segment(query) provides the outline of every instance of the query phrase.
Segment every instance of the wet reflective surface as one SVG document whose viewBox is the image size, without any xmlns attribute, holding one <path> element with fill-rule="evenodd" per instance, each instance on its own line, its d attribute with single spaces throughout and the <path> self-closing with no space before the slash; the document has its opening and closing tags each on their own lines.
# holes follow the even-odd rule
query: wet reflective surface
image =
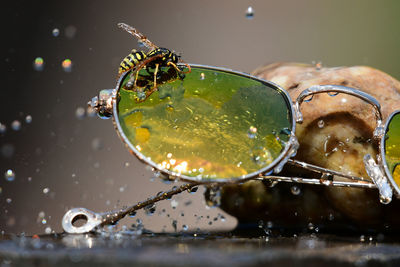
<svg viewBox="0 0 400 267">
<path fill-rule="evenodd" d="M 344 237 L 328 235 L 304 234 L 287 237 L 260 237 L 242 236 L 230 234 L 193 234 L 155 234 L 149 233 L 138 236 L 131 232 L 126 231 L 109 236 L 103 234 L 95 235 L 52 235 L 28 237 L 17 237 L 3 236 L 0 242 L 0 266 L 67 266 L 74 264 L 81 266 L 126 266 L 132 264 L 158 266 L 203 266 L 228 265 L 232 266 L 255 265 L 281 266 L 285 264 L 300 266 L 320 266 L 324 264 L 331 266 L 386 266 L 400 264 L 400 249 L 397 244 L 384 235 L 372 236 L 367 235 Z"/>
</svg>

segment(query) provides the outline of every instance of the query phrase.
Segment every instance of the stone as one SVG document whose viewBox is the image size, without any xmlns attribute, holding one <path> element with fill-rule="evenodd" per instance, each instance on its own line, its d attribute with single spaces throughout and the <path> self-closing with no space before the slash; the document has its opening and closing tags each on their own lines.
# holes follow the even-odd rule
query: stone
<svg viewBox="0 0 400 267">
<path fill-rule="evenodd" d="M 400 207 L 400 200 L 394 199 L 389 205 L 384 205 L 379 202 L 378 191 L 374 189 L 340 188 L 306 185 L 299 185 L 301 193 L 293 196 L 290 189 L 294 184 L 281 183 L 273 186 L 257 181 L 253 181 L 242 185 L 224 187 L 222 191 L 221 208 L 239 219 L 239 223 L 255 223 L 261 220 L 275 222 L 279 225 L 290 227 L 305 227 L 310 222 L 333 228 L 384 229 L 400 229 L 400 216 L 397 211 Z M 297 124 L 296 132 L 300 145 L 296 159 L 327 168 L 367 178 L 363 162 L 364 155 L 369 154 L 376 156 L 378 145 L 371 137 L 376 124 L 372 107 L 363 101 L 351 96 L 340 94 L 333 96 L 326 94 L 314 95 L 312 101 L 304 103 L 301 108 L 304 119 L 303 124 Z M 349 86 L 370 94 L 380 102 L 384 120 L 394 111 L 400 109 L 400 82 L 389 75 L 374 68 L 362 66 L 346 67 L 325 67 L 294 63 L 275 63 L 255 70 L 252 74 L 278 84 L 288 91 L 293 101 L 304 90 L 313 85 L 331 84 Z M 313 176 L 303 170 L 286 165 L 282 174 L 300 176 Z"/>
</svg>

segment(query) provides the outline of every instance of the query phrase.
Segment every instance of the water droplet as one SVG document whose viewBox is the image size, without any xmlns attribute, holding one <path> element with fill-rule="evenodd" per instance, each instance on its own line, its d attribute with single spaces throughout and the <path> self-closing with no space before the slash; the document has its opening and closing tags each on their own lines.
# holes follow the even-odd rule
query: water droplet
<svg viewBox="0 0 400 267">
<path fill-rule="evenodd" d="M 13 154 L 14 156 L 15 149 L 14 145 L 6 143 L 7 144 L 4 144 L 1 148 L 1 155 L 6 158 L 12 158 Z"/>
<path fill-rule="evenodd" d="M 72 70 L 72 65 L 73 65 L 71 60 L 70 59 L 67 59 L 63 60 L 61 65 L 62 65 L 63 70 L 66 72 L 71 72 Z"/>
<path fill-rule="evenodd" d="M 334 97 L 332 96 L 336 96 L 340 93 L 338 92 L 329 92 L 327 93 L 328 95 Z"/>
<path fill-rule="evenodd" d="M 149 205 L 145 207 L 144 208 L 145 214 L 148 216 L 150 216 L 154 214 L 156 210 L 156 206 L 154 203 Z"/>
<path fill-rule="evenodd" d="M 9 169 L 5 172 L 5 179 L 9 182 L 11 182 L 15 180 L 15 174 L 13 170 Z"/>
<path fill-rule="evenodd" d="M 77 30 L 77 28 L 75 26 L 71 25 L 70 25 L 66 27 L 65 30 L 65 36 L 70 39 L 74 38 L 76 34 Z"/>
<path fill-rule="evenodd" d="M 0 123 L 0 134 L 4 134 L 5 133 L 7 128 L 5 124 Z"/>
<path fill-rule="evenodd" d="M 173 199 L 170 204 L 172 205 L 170 206 L 174 209 L 176 209 L 179 204 L 179 202 L 177 200 Z"/>
<path fill-rule="evenodd" d="M 191 194 L 192 194 L 196 193 L 199 187 L 197 186 L 198 187 L 193 187 L 188 189 L 187 192 Z"/>
<path fill-rule="evenodd" d="M 314 230 L 314 226 L 313 223 L 310 222 L 308 225 L 308 229 L 310 230 Z"/>
<path fill-rule="evenodd" d="M 82 107 L 78 107 L 75 112 L 76 117 L 79 119 L 83 119 L 85 115 L 85 109 Z"/>
<path fill-rule="evenodd" d="M 247 136 L 252 139 L 256 137 L 257 135 L 257 128 L 253 126 L 249 126 L 251 127 L 249 128 Z"/>
<path fill-rule="evenodd" d="M 319 120 L 318 123 L 317 122 L 319 128 L 323 128 L 324 126 L 324 121 L 323 120 Z"/>
<path fill-rule="evenodd" d="M 220 206 L 221 202 L 221 192 L 219 188 L 217 187 L 215 188 L 207 188 L 206 193 L 205 191 L 206 205 L 209 207 L 216 207 Z"/>
<path fill-rule="evenodd" d="M 124 165 L 124 167 L 129 167 L 130 165 L 130 163 L 129 162 L 125 162 Z"/>
<path fill-rule="evenodd" d="M 321 70 L 322 68 L 322 62 L 318 61 L 320 62 L 317 62 L 314 64 L 317 71 Z"/>
<path fill-rule="evenodd" d="M 246 11 L 246 18 L 249 19 L 253 19 L 254 15 L 254 11 L 252 7 L 250 6 L 249 6 Z"/>
<path fill-rule="evenodd" d="M 11 124 L 11 128 L 15 131 L 19 131 L 21 128 L 21 122 L 17 120 L 14 120 Z"/>
<path fill-rule="evenodd" d="M 51 227 L 46 227 L 45 230 L 46 235 L 47 234 L 51 234 L 52 230 Z"/>
<path fill-rule="evenodd" d="M 294 195 L 299 195 L 301 193 L 301 189 L 297 186 L 295 185 L 291 187 L 291 193 Z"/>
<path fill-rule="evenodd" d="M 103 149 L 104 146 L 102 140 L 99 138 L 94 138 L 92 141 L 91 145 L 93 150 L 97 151 Z"/>
<path fill-rule="evenodd" d="M 263 147 L 256 147 L 251 150 L 251 159 L 256 163 L 260 165 L 262 165 L 273 162 L 272 161 L 272 156 L 270 152 L 267 148 Z"/>
<path fill-rule="evenodd" d="M 334 216 L 331 212 L 328 216 L 328 218 L 331 222 L 332 221 L 334 220 Z"/>
<path fill-rule="evenodd" d="M 205 75 L 206 74 L 202 73 L 200 75 L 200 80 L 204 80 L 205 79 Z"/>
<path fill-rule="evenodd" d="M 32 122 L 32 116 L 31 115 L 27 115 L 25 118 L 25 122 L 29 124 Z"/>
<path fill-rule="evenodd" d="M 33 66 L 34 70 L 39 71 L 43 71 L 45 63 L 44 65 L 44 61 L 43 58 L 39 57 L 35 58 L 35 59 L 33 63 Z"/>
<path fill-rule="evenodd" d="M 177 220 L 173 220 L 172 222 L 172 226 L 173 226 L 175 233 L 177 230 Z"/>
<path fill-rule="evenodd" d="M 305 97 L 303 101 L 305 102 L 309 102 L 313 99 L 314 95 L 309 95 L 311 96 L 307 96 L 306 99 Z"/>
<path fill-rule="evenodd" d="M 12 199 L 11 198 L 7 198 L 6 201 L 9 205 L 12 201 Z"/>
<path fill-rule="evenodd" d="M 121 193 L 125 191 L 125 187 L 123 186 L 119 188 L 119 190 Z"/>
<path fill-rule="evenodd" d="M 46 224 L 47 222 L 47 221 L 44 217 L 41 222 L 42 224 Z"/>
<path fill-rule="evenodd" d="M 135 217 L 137 213 L 138 212 L 134 211 L 130 213 L 129 212 L 129 217 L 133 218 L 134 217 Z"/>
<path fill-rule="evenodd" d="M 183 231 L 187 231 L 189 227 L 188 226 L 184 224 L 183 226 L 182 224 L 182 227 Z"/>
<path fill-rule="evenodd" d="M 43 192 L 44 194 L 48 194 L 50 191 L 50 189 L 46 187 L 46 188 L 43 189 Z"/>
<path fill-rule="evenodd" d="M 30 182 L 32 181 L 32 177 L 28 177 L 27 179 L 29 183 Z"/>
<path fill-rule="evenodd" d="M 365 241 L 365 237 L 366 236 L 362 235 L 360 237 L 360 242 L 364 242 Z"/>
<path fill-rule="evenodd" d="M 52 35 L 55 37 L 58 37 L 60 32 L 58 28 L 54 28 L 52 31 Z"/>
<path fill-rule="evenodd" d="M 167 104 L 166 107 L 166 111 L 170 112 L 174 111 L 174 109 L 173 105 L 169 104 Z"/>
</svg>

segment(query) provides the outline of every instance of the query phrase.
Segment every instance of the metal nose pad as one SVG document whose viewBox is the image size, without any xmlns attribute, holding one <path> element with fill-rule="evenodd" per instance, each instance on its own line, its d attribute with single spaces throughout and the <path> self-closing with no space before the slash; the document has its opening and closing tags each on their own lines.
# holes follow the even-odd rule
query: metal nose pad
<svg viewBox="0 0 400 267">
<path fill-rule="evenodd" d="M 379 191 L 380 197 L 380 202 L 383 204 L 387 204 L 391 202 L 392 198 L 393 192 L 384 173 L 381 169 L 379 165 L 378 165 L 370 154 L 368 154 L 364 156 L 364 166 L 365 164 L 366 171 L 369 176 L 373 181 L 377 187 Z"/>
</svg>

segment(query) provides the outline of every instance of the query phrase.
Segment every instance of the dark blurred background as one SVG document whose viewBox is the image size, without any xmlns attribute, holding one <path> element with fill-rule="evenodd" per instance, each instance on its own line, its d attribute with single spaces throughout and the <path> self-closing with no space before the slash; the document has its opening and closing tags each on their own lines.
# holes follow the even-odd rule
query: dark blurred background
<svg viewBox="0 0 400 267">
<path fill-rule="evenodd" d="M 293 61 L 313 64 L 320 62 L 325 66 L 368 65 L 382 70 L 400 79 L 400 63 L 398 50 L 400 46 L 400 1 L 348 1 L 344 0 L 328 1 L 309 0 L 305 1 L 210 1 L 167 1 L 163 0 L 143 1 L 14 1 L 2 2 L 1 29 L 0 153 L 0 231 L 30 234 L 61 231 L 61 217 L 70 207 L 83 206 L 95 211 L 103 211 L 134 203 L 173 186 L 152 178 L 152 172 L 128 153 L 115 132 L 111 121 L 105 121 L 85 115 L 86 103 L 101 89 L 114 87 L 119 62 L 134 48 L 139 48 L 136 39 L 116 27 L 117 22 L 125 22 L 137 28 L 156 44 L 180 52 L 186 62 L 220 66 L 248 72 L 262 65 L 278 61 Z M 147 228 L 156 231 L 174 231 L 173 222 L 177 220 L 177 230 L 181 231 L 188 224 L 189 230 L 204 229 L 232 229 L 237 221 L 217 208 L 207 208 L 203 198 L 203 188 L 194 194 L 185 193 L 157 205 L 156 212 L 151 217 L 140 211 L 135 218 L 125 219 L 122 224 L 130 225 L 139 217 Z M 245 13 L 251 5 L 254 16 Z"/>
</svg>

